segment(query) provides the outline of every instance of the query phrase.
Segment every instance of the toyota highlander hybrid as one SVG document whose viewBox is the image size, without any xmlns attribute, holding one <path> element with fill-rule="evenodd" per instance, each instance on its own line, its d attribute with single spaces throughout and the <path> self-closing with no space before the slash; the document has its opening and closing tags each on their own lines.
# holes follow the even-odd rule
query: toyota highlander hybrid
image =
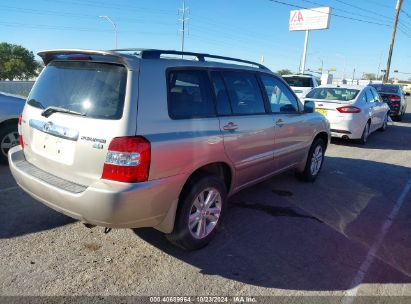
<svg viewBox="0 0 411 304">
<path fill-rule="evenodd" d="M 165 233 L 173 243 L 185 249 L 196 249 L 206 245 L 215 235 L 227 210 L 227 197 L 245 188 L 286 170 L 293 169 L 302 180 L 312 181 L 318 176 L 324 161 L 324 154 L 330 139 L 329 122 L 319 113 L 314 112 L 314 102 L 303 105 L 285 82 L 262 65 L 244 60 L 205 54 L 172 51 L 128 49 L 111 51 L 71 50 L 53 50 L 39 53 L 46 65 L 27 99 L 20 121 L 20 145 L 11 149 L 8 154 L 11 171 L 18 184 L 35 199 L 56 210 L 85 223 L 107 227 L 121 228 L 153 227 Z"/>
</svg>

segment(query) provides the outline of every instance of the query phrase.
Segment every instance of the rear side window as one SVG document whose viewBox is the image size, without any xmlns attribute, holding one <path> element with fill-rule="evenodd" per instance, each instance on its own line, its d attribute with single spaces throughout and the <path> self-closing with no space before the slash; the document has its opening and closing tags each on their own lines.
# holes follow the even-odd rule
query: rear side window
<svg viewBox="0 0 411 304">
<path fill-rule="evenodd" d="M 381 102 L 381 99 L 377 91 L 372 87 L 370 89 L 374 97 L 375 102 Z"/>
<path fill-rule="evenodd" d="M 374 102 L 374 97 L 371 92 L 371 90 L 367 89 L 366 88 L 366 92 L 367 102 Z"/>
<path fill-rule="evenodd" d="M 227 88 L 233 114 L 243 115 L 252 114 L 260 114 L 265 113 L 264 103 L 260 88 L 258 82 L 254 73 L 240 72 L 222 72 L 223 77 Z"/>
<path fill-rule="evenodd" d="M 208 76 L 206 71 L 184 70 L 169 71 L 168 78 L 168 108 L 170 117 L 174 119 L 195 118 L 208 117 L 215 116 L 215 110 Z"/>
<path fill-rule="evenodd" d="M 229 98 L 225 88 L 224 82 L 219 72 L 212 72 L 211 74 L 212 84 L 213 82 L 213 87 L 216 98 L 217 111 L 218 115 L 222 115 L 222 116 L 231 114 L 231 107 Z"/>
<path fill-rule="evenodd" d="M 52 106 L 79 112 L 88 117 L 106 119 L 121 119 L 124 105 L 127 71 L 124 66 L 103 63 L 71 61 L 56 61 L 49 64 L 41 74 L 34 86 L 27 100 L 29 105 L 43 109 Z"/>
<path fill-rule="evenodd" d="M 288 77 L 283 77 L 283 78 L 290 86 L 297 87 L 314 87 L 313 82 L 311 78 L 307 77 L 290 76 Z"/>
</svg>

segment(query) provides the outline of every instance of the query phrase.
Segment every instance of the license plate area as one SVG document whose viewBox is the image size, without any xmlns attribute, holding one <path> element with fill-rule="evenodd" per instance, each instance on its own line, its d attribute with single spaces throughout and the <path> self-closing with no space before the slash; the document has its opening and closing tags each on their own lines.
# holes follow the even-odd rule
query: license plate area
<svg viewBox="0 0 411 304">
<path fill-rule="evenodd" d="M 325 116 L 327 116 L 328 112 L 328 110 L 326 109 L 317 108 L 316 110 L 315 108 L 315 111 Z"/>
<path fill-rule="evenodd" d="M 73 163 L 75 151 L 75 144 L 76 142 L 58 137 L 50 134 L 44 133 L 40 131 L 34 129 L 32 135 L 31 148 L 33 152 L 40 156 L 63 164 L 70 165 Z"/>
</svg>

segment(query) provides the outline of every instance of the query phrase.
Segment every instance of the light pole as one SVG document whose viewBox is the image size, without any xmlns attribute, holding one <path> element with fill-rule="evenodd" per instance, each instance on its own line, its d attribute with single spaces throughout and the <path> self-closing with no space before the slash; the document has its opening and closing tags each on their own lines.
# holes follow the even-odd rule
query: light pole
<svg viewBox="0 0 411 304">
<path fill-rule="evenodd" d="M 117 27 L 116 25 L 109 16 L 100 16 L 98 17 L 106 20 L 113 26 L 115 38 L 115 49 L 117 49 Z"/>
<path fill-rule="evenodd" d="M 322 75 L 323 73 L 323 59 L 319 57 L 318 58 L 321 62 L 321 69 L 320 70 Z"/>
</svg>

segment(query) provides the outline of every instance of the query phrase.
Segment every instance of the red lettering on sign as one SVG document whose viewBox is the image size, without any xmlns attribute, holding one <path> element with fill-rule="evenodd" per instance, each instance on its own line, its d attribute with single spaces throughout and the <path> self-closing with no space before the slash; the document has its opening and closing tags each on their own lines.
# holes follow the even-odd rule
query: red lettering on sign
<svg viewBox="0 0 411 304">
<path fill-rule="evenodd" d="M 296 22 L 300 23 L 300 22 L 304 21 L 303 15 L 302 15 L 301 11 L 295 11 L 291 19 L 291 20 L 293 23 Z"/>
</svg>

